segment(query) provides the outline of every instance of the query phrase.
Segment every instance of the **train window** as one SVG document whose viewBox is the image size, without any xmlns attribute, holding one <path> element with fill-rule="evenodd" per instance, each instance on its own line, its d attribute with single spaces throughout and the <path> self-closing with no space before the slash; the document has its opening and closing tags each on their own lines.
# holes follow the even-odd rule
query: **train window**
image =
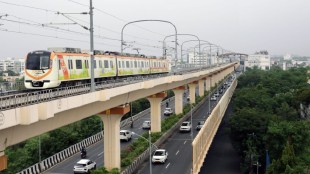
<svg viewBox="0 0 310 174">
<path fill-rule="evenodd" d="M 134 65 L 136 69 L 137 67 L 137 61 L 134 61 Z"/>
<path fill-rule="evenodd" d="M 144 68 L 144 62 L 142 62 L 142 68 Z"/>
<path fill-rule="evenodd" d="M 118 66 L 119 64 L 119 68 L 121 68 L 121 63 L 120 60 Z"/>
<path fill-rule="evenodd" d="M 76 60 L 76 69 L 82 69 L 82 61 L 80 60 Z"/>
<path fill-rule="evenodd" d="M 99 68 L 102 68 L 102 62 L 103 61 L 99 60 Z"/>
<path fill-rule="evenodd" d="M 130 68 L 129 65 L 129 61 L 126 61 L 126 68 Z"/>
<path fill-rule="evenodd" d="M 140 69 L 141 65 L 141 62 L 139 60 L 138 62 L 138 66 Z"/>
<path fill-rule="evenodd" d="M 109 68 L 109 64 L 108 60 L 104 60 L 104 68 Z"/>
<path fill-rule="evenodd" d="M 96 61 L 97 62 L 96 60 L 92 61 L 94 62 L 94 69 L 96 69 L 97 68 L 96 63 L 97 65 Z"/>
<path fill-rule="evenodd" d="M 130 68 L 133 68 L 133 62 L 131 60 L 130 64 Z"/>
<path fill-rule="evenodd" d="M 148 67 L 148 62 L 146 62 L 146 67 Z"/>
<path fill-rule="evenodd" d="M 122 61 L 122 67 L 125 68 L 125 63 L 126 62 Z"/>
<path fill-rule="evenodd" d="M 110 61 L 110 67 L 113 68 L 114 66 L 113 65 L 113 61 Z"/>
</svg>

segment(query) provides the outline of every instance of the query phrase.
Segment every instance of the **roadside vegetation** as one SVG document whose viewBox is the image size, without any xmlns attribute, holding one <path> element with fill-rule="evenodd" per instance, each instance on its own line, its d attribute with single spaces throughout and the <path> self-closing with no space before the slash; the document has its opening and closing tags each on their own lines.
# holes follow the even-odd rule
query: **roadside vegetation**
<svg viewBox="0 0 310 174">
<path fill-rule="evenodd" d="M 238 79 L 238 85 L 233 97 L 234 113 L 229 122 L 231 131 L 231 136 L 233 140 L 235 148 L 241 157 L 241 168 L 244 173 L 255 173 L 257 161 L 261 165 L 259 168 L 259 173 L 265 172 L 266 168 L 266 155 L 268 154 L 270 161 L 270 165 L 265 173 L 274 174 L 282 173 L 289 174 L 297 174 L 310 173 L 310 112 L 305 117 L 301 115 L 301 105 L 308 107 L 310 103 L 310 87 L 307 81 L 309 78 L 308 69 L 304 68 L 295 68 L 285 71 L 278 68 L 273 68 L 269 71 L 265 71 L 257 69 L 248 70 Z"/>
</svg>

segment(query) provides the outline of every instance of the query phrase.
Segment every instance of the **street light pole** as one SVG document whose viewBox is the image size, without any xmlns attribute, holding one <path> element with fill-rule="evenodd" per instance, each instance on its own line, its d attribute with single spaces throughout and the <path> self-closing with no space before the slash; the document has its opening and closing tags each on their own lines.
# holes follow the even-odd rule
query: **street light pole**
<svg viewBox="0 0 310 174">
<path fill-rule="evenodd" d="M 155 20 L 152 19 L 148 20 L 140 20 L 129 22 L 123 26 L 121 33 L 121 53 L 123 53 L 123 43 L 124 45 L 123 36 L 123 32 L 125 27 L 130 24 L 140 22 L 153 22 L 151 21 L 160 22 L 168 23 L 170 24 L 174 27 L 175 31 L 175 58 L 177 61 L 177 31 L 176 27 L 172 22 L 164 20 Z"/>
<path fill-rule="evenodd" d="M 145 137 L 144 137 L 140 135 L 135 133 L 136 132 L 132 132 L 133 135 L 136 135 L 144 139 L 149 142 L 149 147 L 150 151 L 149 155 L 150 154 L 149 160 L 150 166 L 150 174 L 152 174 L 152 164 L 151 166 L 152 162 L 151 157 L 152 159 L 151 155 L 152 157 L 152 152 L 151 148 L 152 150 L 151 136 L 151 132 L 149 129 L 149 136 L 147 140 Z M 153 146 L 157 149 L 158 149 L 154 144 Z"/>
<path fill-rule="evenodd" d="M 209 114 L 211 114 L 211 110 L 210 109 L 211 109 L 210 105 L 211 101 L 211 95 L 212 81 L 212 75 L 210 78 L 210 84 L 209 95 Z"/>
<path fill-rule="evenodd" d="M 94 45 L 93 28 L 93 11 L 92 0 L 90 0 L 90 30 L 89 28 L 90 34 L 90 58 L 91 62 L 90 60 L 91 68 L 91 90 L 89 91 L 94 92 L 95 90 L 94 73 Z"/>
<path fill-rule="evenodd" d="M 152 152 L 151 139 L 151 132 L 149 129 L 149 147 L 150 155 L 149 159 L 150 167 L 150 174 L 152 174 L 152 164 L 151 157 L 152 159 L 151 155 L 152 157 Z"/>
</svg>

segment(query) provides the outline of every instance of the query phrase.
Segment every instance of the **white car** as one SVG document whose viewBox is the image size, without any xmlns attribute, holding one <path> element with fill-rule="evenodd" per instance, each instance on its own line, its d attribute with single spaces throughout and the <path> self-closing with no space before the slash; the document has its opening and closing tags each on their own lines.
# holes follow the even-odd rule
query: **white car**
<svg viewBox="0 0 310 174">
<path fill-rule="evenodd" d="M 152 157 L 152 163 L 156 163 L 157 162 L 161 163 L 165 163 L 167 159 L 168 155 L 168 152 L 164 149 L 159 149 L 155 151 Z"/>
<path fill-rule="evenodd" d="M 184 121 L 181 125 L 179 130 L 181 131 L 179 132 L 190 132 L 191 130 L 191 122 L 187 121 Z"/>
<path fill-rule="evenodd" d="M 151 127 L 151 121 L 144 121 L 144 122 L 142 126 L 143 129 L 150 129 Z"/>
<path fill-rule="evenodd" d="M 217 99 L 217 97 L 213 95 L 210 99 L 212 101 L 216 101 Z"/>
<path fill-rule="evenodd" d="M 173 112 L 171 108 L 166 108 L 164 112 L 165 117 L 166 116 L 170 116 L 169 115 L 173 114 Z"/>
<path fill-rule="evenodd" d="M 96 169 L 96 162 L 94 162 L 88 159 L 82 159 L 78 161 L 74 167 L 73 170 L 74 173 L 88 173 L 91 171 L 89 170 Z"/>
<path fill-rule="evenodd" d="M 219 93 L 217 92 L 215 93 L 214 94 L 215 97 L 219 97 Z"/>
<path fill-rule="evenodd" d="M 132 135 L 132 133 L 130 131 L 126 130 L 121 130 L 120 133 L 120 140 L 124 140 L 128 142 L 130 139 L 131 141 Z"/>
</svg>

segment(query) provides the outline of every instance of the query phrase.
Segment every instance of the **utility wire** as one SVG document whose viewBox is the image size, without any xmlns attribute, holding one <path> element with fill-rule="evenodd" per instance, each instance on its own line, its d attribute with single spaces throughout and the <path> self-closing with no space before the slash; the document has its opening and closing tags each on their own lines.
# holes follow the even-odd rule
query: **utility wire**
<svg viewBox="0 0 310 174">
<path fill-rule="evenodd" d="M 18 4 L 12 3 L 1 1 L 0 2 L 1 3 L 3 3 L 4 4 L 16 6 L 28 8 L 39 10 L 47 12 L 54 12 L 54 13 L 58 11 L 55 11 L 47 9 L 36 7 L 25 5 Z"/>
<path fill-rule="evenodd" d="M 22 24 L 33 26 L 46 28 L 55 30 L 59 30 L 67 32 L 81 35 L 86 36 L 90 36 L 86 33 L 84 33 L 67 29 L 59 28 L 61 27 L 50 26 L 47 24 L 42 24 L 38 22 L 15 16 L 11 15 L 8 15 L 16 18 L 20 20 L 29 21 L 29 22 L 18 21 L 14 20 L 6 19 L 0 19 L 1 20 L 9 22 L 17 23 Z M 116 39 L 103 36 L 98 35 L 94 35 L 95 37 L 103 39 L 118 41 L 122 41 L 120 39 Z M 33 23 L 28 23 L 31 22 Z"/>
<path fill-rule="evenodd" d="M 47 35 L 35 33 L 25 32 L 12 30 L 4 29 L 0 28 L 0 31 L 14 33 L 22 34 L 26 35 L 30 35 L 43 37 L 50 38 L 65 40 L 78 42 L 87 43 L 90 41 L 86 40 L 88 41 L 83 40 L 75 39 L 60 37 L 57 36 Z M 94 42 L 97 44 L 105 45 L 115 47 L 119 47 L 119 45 L 112 45 L 100 42 Z"/>
<path fill-rule="evenodd" d="M 23 7 L 32 9 L 39 10 L 47 12 L 55 13 L 59 13 L 59 11 L 51 10 L 43 8 L 36 7 L 25 5 L 18 4 L 2 1 L 0 0 L 0 3 L 14 6 Z M 95 8 L 93 9 L 97 10 L 102 13 L 112 17 L 123 22 L 129 22 L 116 16 L 106 12 L 100 9 Z M 132 24 L 140 28 L 150 32 L 164 36 L 165 35 L 160 34 L 144 28 L 136 25 L 137 24 Z M 89 7 L 90 6 L 71 0 L 67 0 L 69 1 L 80 5 Z M 127 35 L 136 38 L 141 39 L 148 40 L 150 39 L 147 39 L 139 37 L 133 35 L 125 34 Z M 106 29 L 105 27 L 101 27 L 101 28 Z M 115 31 L 111 30 L 113 31 L 111 32 L 117 32 Z M 155 40 L 150 40 L 153 41 Z"/>
<path fill-rule="evenodd" d="M 94 9 L 102 13 L 118 20 L 123 22 L 128 23 L 129 21 L 123 19 L 116 16 L 105 11 L 98 8 L 93 7 L 95 8 Z M 132 24 L 135 26 L 139 28 L 152 33 L 155 34 L 163 36 L 166 36 L 160 33 L 156 32 L 155 32 L 151 30 L 145 28 L 135 24 Z M 88 5 L 77 2 L 73 0 L 67 0 L 76 4 L 78 4 L 82 6 L 86 6 L 89 7 Z"/>
</svg>

